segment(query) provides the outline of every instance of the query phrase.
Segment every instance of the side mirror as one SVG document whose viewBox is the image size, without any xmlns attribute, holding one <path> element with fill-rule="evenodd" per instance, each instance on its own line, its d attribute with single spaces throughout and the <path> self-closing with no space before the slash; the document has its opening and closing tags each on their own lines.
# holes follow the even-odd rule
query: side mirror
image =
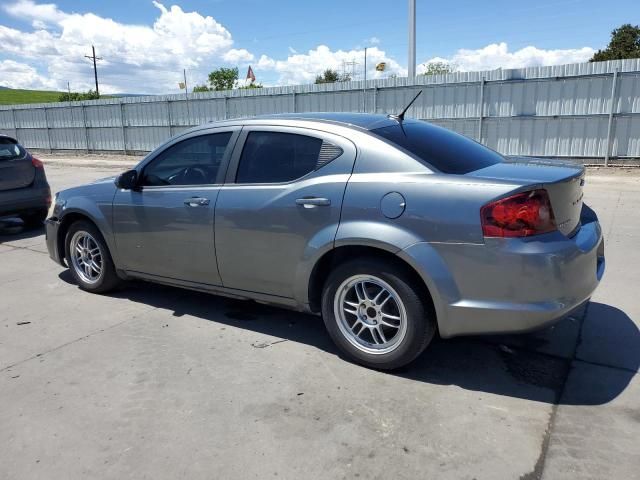
<svg viewBox="0 0 640 480">
<path fill-rule="evenodd" d="M 131 190 L 135 189 L 138 185 L 138 175 L 136 170 L 128 170 L 118 176 L 115 180 L 115 185 L 120 189 Z"/>
</svg>

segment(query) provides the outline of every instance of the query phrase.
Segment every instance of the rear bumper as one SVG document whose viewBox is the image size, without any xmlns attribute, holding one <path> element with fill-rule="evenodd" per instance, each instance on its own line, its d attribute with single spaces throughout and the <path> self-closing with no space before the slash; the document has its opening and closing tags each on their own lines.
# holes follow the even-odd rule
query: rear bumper
<svg viewBox="0 0 640 480">
<path fill-rule="evenodd" d="M 51 219 L 47 219 L 45 222 L 45 229 L 46 243 L 49 255 L 55 262 L 65 267 L 62 251 L 58 242 L 58 235 L 60 224 L 57 220 Z"/>
<path fill-rule="evenodd" d="M 32 186 L 24 188 L 4 191 L 0 191 L 0 216 L 4 216 L 15 215 L 25 213 L 32 213 L 39 210 L 48 209 L 51 197 L 49 186 L 35 187 Z"/>
<path fill-rule="evenodd" d="M 603 276 L 605 267 L 604 242 L 599 223 L 595 219 L 583 225 L 574 237 L 568 238 L 558 232 L 527 239 L 487 239 L 484 245 L 456 244 L 433 245 L 446 268 L 441 268 L 434 285 L 438 291 L 434 298 L 438 315 L 438 323 L 441 336 L 446 338 L 461 335 L 527 332 L 547 326 L 569 315 L 589 299 Z"/>
</svg>

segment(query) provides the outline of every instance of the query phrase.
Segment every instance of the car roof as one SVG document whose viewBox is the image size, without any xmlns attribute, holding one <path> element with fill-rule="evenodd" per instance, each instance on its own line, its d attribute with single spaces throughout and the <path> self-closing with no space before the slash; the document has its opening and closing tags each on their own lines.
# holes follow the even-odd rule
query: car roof
<svg viewBox="0 0 640 480">
<path fill-rule="evenodd" d="M 14 138 L 8 135 L 0 133 L 0 138 L 5 139 L 7 139 L 16 144 L 19 142 Z"/>
<path fill-rule="evenodd" d="M 327 122 L 341 124 L 347 126 L 352 126 L 359 127 L 366 130 L 371 130 L 390 125 L 397 124 L 397 121 L 386 115 L 380 114 L 357 113 L 347 112 L 307 112 L 303 113 L 291 113 L 264 115 L 253 117 L 257 120 L 276 120 L 280 119 L 287 120 L 312 121 L 319 122 Z"/>
<path fill-rule="evenodd" d="M 299 113 L 269 114 L 243 118 L 239 118 L 220 121 L 215 121 L 195 127 L 193 130 L 199 130 L 214 126 L 239 125 L 266 125 L 281 121 L 288 123 L 293 122 L 307 122 L 324 123 L 351 128 L 363 129 L 369 131 L 374 129 L 398 124 L 397 120 L 393 119 L 386 115 L 380 114 L 351 113 L 345 112 L 306 112 Z"/>
</svg>

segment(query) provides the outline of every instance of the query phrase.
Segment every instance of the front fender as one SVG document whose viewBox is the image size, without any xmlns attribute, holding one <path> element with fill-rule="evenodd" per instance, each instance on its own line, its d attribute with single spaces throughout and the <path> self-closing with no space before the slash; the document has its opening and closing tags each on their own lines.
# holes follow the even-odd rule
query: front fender
<svg viewBox="0 0 640 480">
<path fill-rule="evenodd" d="M 111 226 L 112 198 L 108 201 L 95 201 L 89 197 L 78 196 L 65 199 L 65 204 L 59 215 L 59 221 L 62 222 L 71 215 L 81 215 L 87 218 L 95 224 L 100 231 L 104 238 L 114 263 L 118 266 L 117 256 L 117 252 Z"/>
</svg>

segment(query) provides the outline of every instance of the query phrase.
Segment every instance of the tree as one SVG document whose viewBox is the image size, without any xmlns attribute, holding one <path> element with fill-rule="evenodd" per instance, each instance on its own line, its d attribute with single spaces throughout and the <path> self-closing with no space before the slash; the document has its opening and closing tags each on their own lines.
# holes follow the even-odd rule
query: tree
<svg viewBox="0 0 640 480">
<path fill-rule="evenodd" d="M 88 100 L 92 100 L 100 98 L 94 90 L 89 90 L 85 93 L 77 92 L 65 92 L 60 94 L 58 101 L 61 102 L 79 101 Z"/>
<path fill-rule="evenodd" d="M 454 73 L 457 69 L 456 65 L 444 62 L 438 61 L 436 62 L 425 63 L 425 72 L 421 75 L 433 75 Z"/>
<path fill-rule="evenodd" d="M 212 90 L 206 85 L 197 85 L 192 89 L 193 93 L 203 92 L 207 92 Z"/>
<path fill-rule="evenodd" d="M 623 59 L 640 58 L 640 29 L 639 25 L 633 26 L 630 24 L 624 24 L 611 32 L 611 40 L 606 48 L 595 53 L 589 62 Z"/>
<path fill-rule="evenodd" d="M 346 81 L 350 81 L 352 79 L 348 73 L 342 74 L 338 73 L 338 71 L 330 69 L 326 69 L 322 75 L 318 75 L 315 80 L 315 84 L 320 84 L 340 82 Z"/>
<path fill-rule="evenodd" d="M 211 87 L 211 90 L 219 91 L 232 89 L 238 79 L 239 72 L 237 67 L 229 68 L 222 67 L 211 72 L 208 77 L 209 83 Z"/>
</svg>

